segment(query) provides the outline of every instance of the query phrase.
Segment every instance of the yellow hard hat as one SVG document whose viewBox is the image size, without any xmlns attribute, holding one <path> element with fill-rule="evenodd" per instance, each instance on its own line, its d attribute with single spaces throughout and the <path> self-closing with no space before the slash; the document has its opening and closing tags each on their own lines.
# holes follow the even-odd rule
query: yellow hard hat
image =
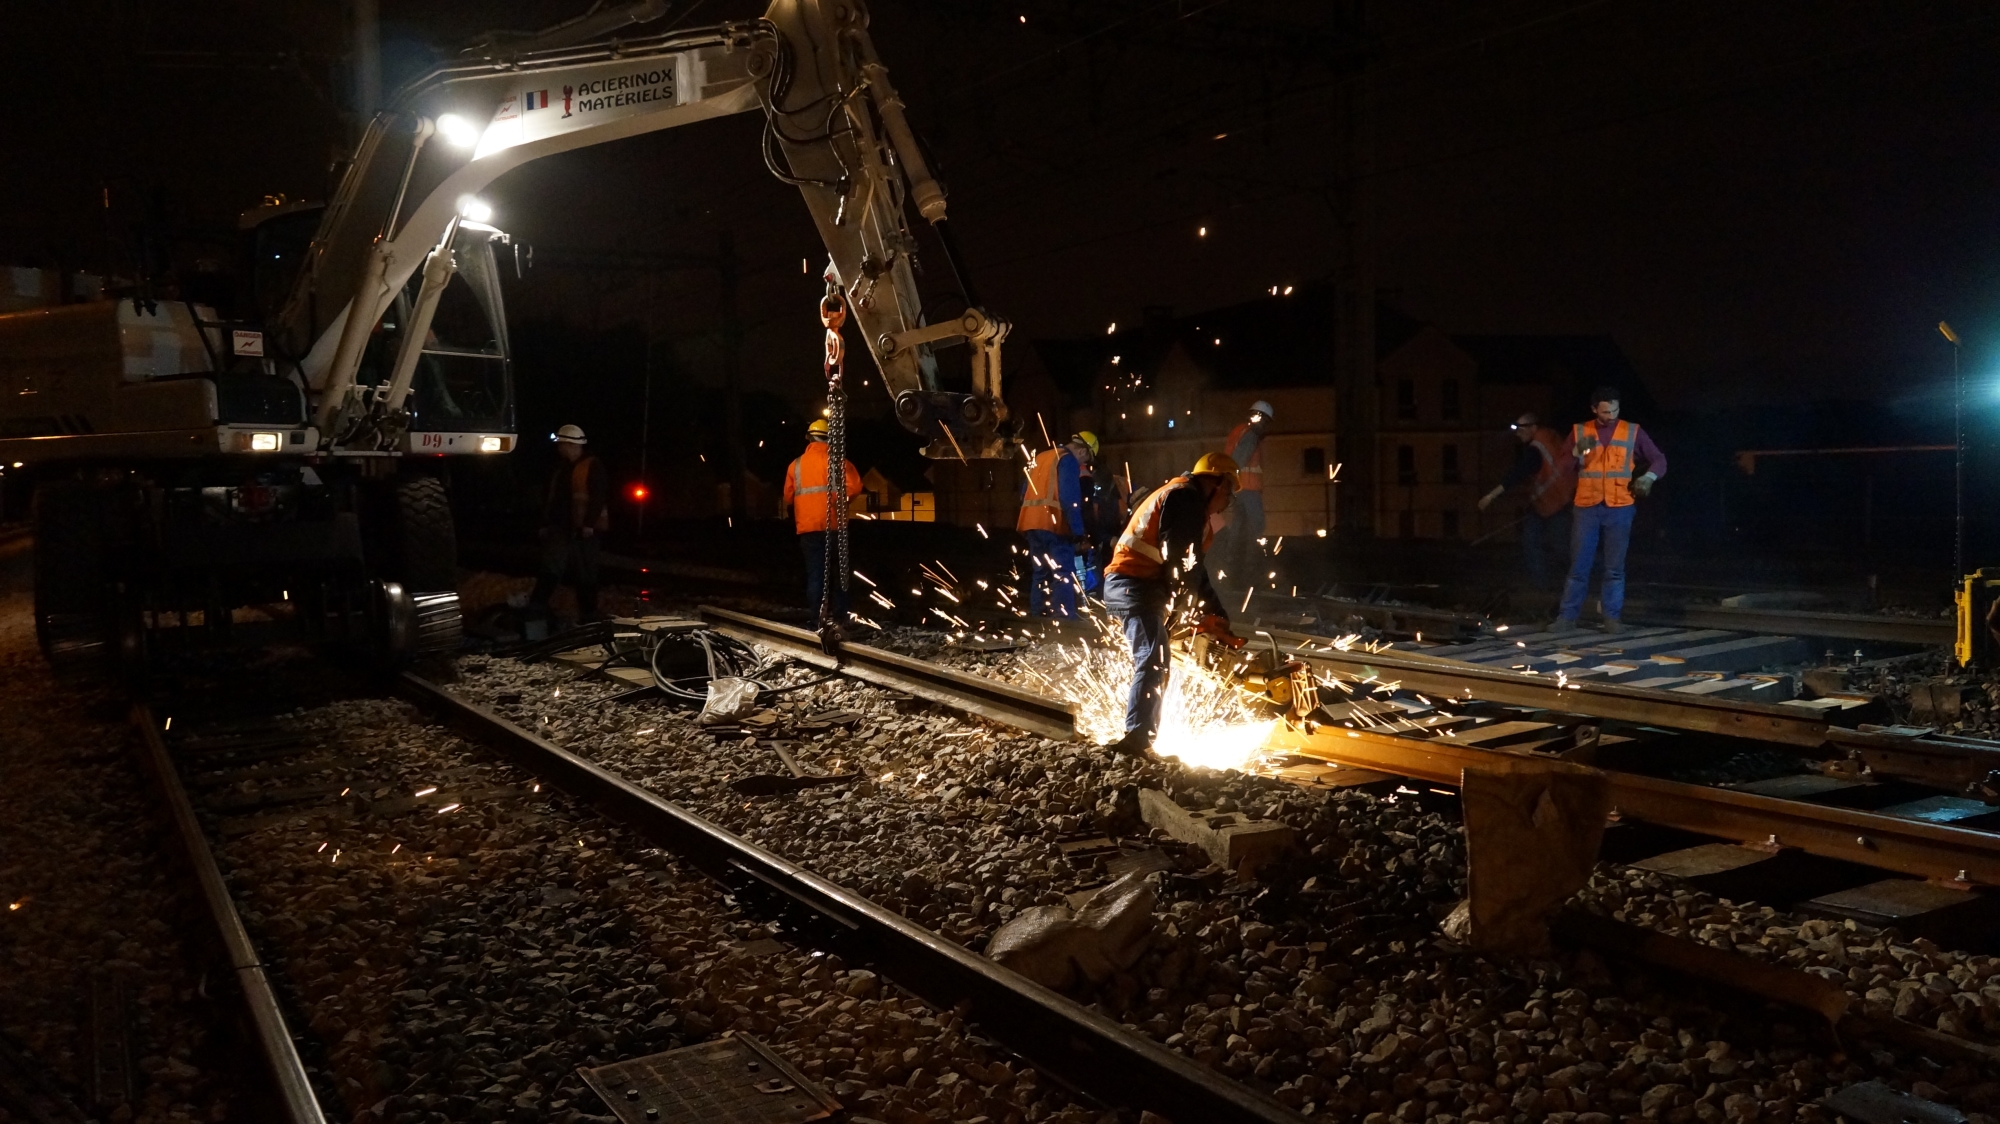
<svg viewBox="0 0 2000 1124">
<path fill-rule="evenodd" d="M 822 418 L 812 420 L 808 427 L 808 436 L 826 436 L 830 429 L 828 421 Z"/>
<path fill-rule="evenodd" d="M 1085 430 L 1076 433 L 1073 439 L 1082 443 L 1088 448 L 1093 457 L 1099 454 L 1100 448 L 1100 442 L 1097 436 L 1091 431 Z"/>
<path fill-rule="evenodd" d="M 1221 453 L 1205 453 L 1198 460 L 1191 471 L 1191 475 L 1215 475 L 1225 477 L 1233 487 L 1238 483 L 1238 465 L 1229 455 Z"/>
</svg>

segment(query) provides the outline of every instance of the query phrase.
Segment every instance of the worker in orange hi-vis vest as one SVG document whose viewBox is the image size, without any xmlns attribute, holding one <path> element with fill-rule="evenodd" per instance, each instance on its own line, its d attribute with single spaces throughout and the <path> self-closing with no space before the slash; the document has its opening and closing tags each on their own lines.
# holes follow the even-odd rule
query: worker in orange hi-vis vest
<svg viewBox="0 0 2000 1124">
<path fill-rule="evenodd" d="M 1274 415 L 1274 408 L 1268 401 L 1260 400 L 1253 403 L 1247 420 L 1233 427 L 1220 450 L 1238 465 L 1239 486 L 1232 502 L 1226 531 L 1219 536 L 1223 541 L 1218 551 L 1224 570 L 1237 572 L 1245 583 L 1254 583 L 1263 552 L 1256 540 L 1265 536 L 1265 514 L 1263 501 L 1264 435 Z"/>
<path fill-rule="evenodd" d="M 1204 560 L 1214 536 L 1214 517 L 1230 507 L 1239 474 L 1238 466 L 1226 454 L 1205 453 L 1189 472 L 1166 482 L 1138 503 L 1116 545 L 1104 579 L 1106 610 L 1121 622 L 1132 654 L 1134 669 L 1125 709 L 1125 733 L 1108 748 L 1133 756 L 1151 758 L 1169 683 L 1170 655 L 1168 645 L 1175 584 L 1190 597 L 1198 631 L 1230 647 L 1241 648 L 1244 642 L 1231 631 L 1226 611 L 1207 576 Z"/>
<path fill-rule="evenodd" d="M 1074 445 L 1055 447 L 1035 454 L 1026 467 L 1016 530 L 1024 536 L 1030 561 L 1029 611 L 1032 616 L 1070 618 L 1076 616 L 1077 602 L 1075 559 L 1076 546 L 1086 532 L 1081 503 L 1079 456 Z"/>
<path fill-rule="evenodd" d="M 609 489 L 606 471 L 598 458 L 585 454 L 586 437 L 581 427 L 567 423 L 552 436 L 563 461 L 552 476 L 547 493 L 541 537 L 541 558 L 537 582 L 530 596 L 530 606 L 545 617 L 549 600 L 567 571 L 573 568 L 579 623 L 596 620 L 601 540 L 609 528 Z"/>
<path fill-rule="evenodd" d="M 800 457 L 792 462 L 785 475 L 782 501 L 791 508 L 806 569 L 807 604 L 814 617 L 815 629 L 825 622 L 820 619 L 828 575 L 826 560 L 827 533 L 833 522 L 831 477 L 829 473 L 828 422 L 817 418 L 808 427 L 809 444 Z M 845 488 L 850 499 L 862 493 L 861 477 L 852 462 L 844 461 Z M 849 611 L 847 593 L 835 573 L 833 589 L 834 609 L 843 624 Z"/>
<path fill-rule="evenodd" d="M 1536 591 L 1550 593 L 1553 574 L 1548 555 L 1566 541 L 1576 473 L 1576 462 L 1565 442 L 1565 435 L 1540 423 L 1536 415 L 1531 412 L 1523 414 L 1509 427 L 1520 446 L 1516 460 L 1497 485 L 1478 500 L 1478 510 L 1485 511 L 1509 489 L 1520 489 L 1528 507 L 1520 521 L 1522 552 L 1527 574 Z"/>
<path fill-rule="evenodd" d="M 1666 458 L 1637 424 L 1621 419 L 1619 393 L 1614 387 L 1601 387 L 1592 393 L 1593 420 L 1571 427 L 1570 450 L 1577 468 L 1571 537 L 1571 562 L 1557 618 L 1548 627 L 1552 633 L 1576 629 L 1601 538 L 1603 544 L 1604 576 L 1601 595 L 1605 632 L 1620 632 L 1625 586 L 1625 565 L 1637 499 L 1648 496 L 1655 482 L 1666 474 Z M 1643 460 L 1647 471 L 1635 476 L 1635 464 Z"/>
</svg>

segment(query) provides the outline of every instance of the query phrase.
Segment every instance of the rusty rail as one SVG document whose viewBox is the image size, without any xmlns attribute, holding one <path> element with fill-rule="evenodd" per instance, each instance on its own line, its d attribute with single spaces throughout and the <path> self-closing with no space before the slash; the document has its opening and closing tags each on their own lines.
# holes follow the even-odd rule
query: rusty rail
<svg viewBox="0 0 2000 1124">
<path fill-rule="evenodd" d="M 1773 850 L 1787 848 L 1916 877 L 2000 887 L 2000 835 L 1627 773 L 1603 771 L 1616 815 Z M 1454 744 L 1449 738 L 1419 739 L 1322 726 L 1310 734 L 1284 727 L 1274 734 L 1267 748 L 1347 766 L 1453 786 L 1459 785 L 1464 770 L 1510 770 L 1541 767 L 1547 759 L 1523 753 Z"/>
<path fill-rule="evenodd" d="M 863 644 L 843 643 L 836 657 L 824 652 L 818 634 L 762 618 L 704 605 L 698 610 L 703 620 L 722 633 L 771 648 L 810 665 L 833 670 L 871 684 L 903 692 L 978 717 L 993 720 L 1066 742 L 1076 737 L 1076 704 L 1022 689 L 1006 683 L 977 677 Z"/>
</svg>

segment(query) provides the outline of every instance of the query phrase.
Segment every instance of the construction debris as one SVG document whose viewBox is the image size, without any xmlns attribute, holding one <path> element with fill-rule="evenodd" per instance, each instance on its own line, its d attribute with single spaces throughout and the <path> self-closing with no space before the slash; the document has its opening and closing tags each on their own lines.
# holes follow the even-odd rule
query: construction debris
<svg viewBox="0 0 2000 1124">
<path fill-rule="evenodd" d="M 1142 813 L 1146 825 L 1167 833 L 1170 837 L 1202 848 L 1216 864 L 1245 878 L 1254 876 L 1258 869 L 1295 846 L 1295 832 L 1288 824 L 1259 820 L 1238 812 L 1216 809 L 1186 810 L 1165 793 L 1156 789 L 1142 789 L 1139 794 Z"/>
<path fill-rule="evenodd" d="M 1130 968 L 1145 951 L 1154 923 L 1155 891 L 1143 872 L 1133 871 L 1097 891 L 1076 911 L 1065 905 L 1033 906 L 999 928 L 992 937 L 986 953 L 991 959 L 1040 984 L 1059 991 L 1069 991 L 1080 977 L 1101 985 L 1115 973 Z"/>
</svg>

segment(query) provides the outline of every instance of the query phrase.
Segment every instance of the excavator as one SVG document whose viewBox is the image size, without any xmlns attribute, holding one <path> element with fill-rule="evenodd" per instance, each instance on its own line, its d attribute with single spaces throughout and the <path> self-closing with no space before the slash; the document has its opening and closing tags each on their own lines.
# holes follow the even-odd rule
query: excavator
<svg viewBox="0 0 2000 1124">
<path fill-rule="evenodd" d="M 479 193 L 501 176 L 534 160 L 736 113 L 762 114 L 761 157 L 771 174 L 798 188 L 828 251 L 827 288 L 859 329 L 903 427 L 928 438 L 931 457 L 1004 457 L 1012 427 L 1002 396 L 1001 346 L 1010 325 L 975 304 L 952 320 L 926 324 L 912 266 L 918 248 L 910 211 L 932 224 L 954 274 L 963 279 L 947 226 L 947 203 L 870 37 L 861 0 L 775 0 L 759 19 L 664 31 L 665 0 L 642 0 L 525 36 L 492 35 L 405 85 L 367 127 L 333 196 L 323 204 L 266 206 L 243 217 L 253 267 L 246 312 L 142 295 L 40 306 L 0 316 L 0 461 L 39 466 L 34 518 L 35 618 L 44 655 L 61 668 L 133 667 L 164 651 L 282 636 L 352 644 L 398 659 L 457 646 L 456 544 L 439 457 L 505 455 L 517 447 L 511 359 L 501 281 L 512 243 Z M 941 377 L 937 348 L 968 346 L 970 381 Z"/>
</svg>

